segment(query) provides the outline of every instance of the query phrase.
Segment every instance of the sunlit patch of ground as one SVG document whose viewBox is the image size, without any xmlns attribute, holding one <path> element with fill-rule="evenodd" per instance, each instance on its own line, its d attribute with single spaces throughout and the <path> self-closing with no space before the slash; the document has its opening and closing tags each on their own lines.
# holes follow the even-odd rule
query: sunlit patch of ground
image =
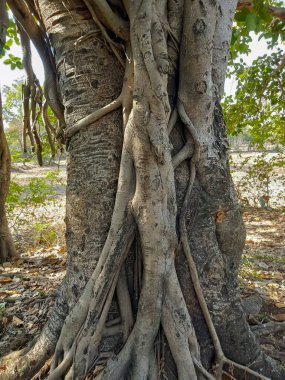
<svg viewBox="0 0 285 380">
<path fill-rule="evenodd" d="M 249 208 L 244 211 L 243 215 L 247 230 L 247 237 L 244 252 L 242 258 L 239 277 L 240 281 L 242 297 L 255 301 L 254 297 L 257 296 L 256 303 L 260 302 L 260 309 L 254 317 L 250 319 L 250 323 L 254 324 L 275 321 L 277 327 L 277 323 L 281 323 L 285 324 L 285 214 L 283 210 L 269 210 L 257 208 Z M 260 337 L 260 341 L 265 349 L 269 354 L 285 364 L 285 325 L 283 330 Z"/>
</svg>

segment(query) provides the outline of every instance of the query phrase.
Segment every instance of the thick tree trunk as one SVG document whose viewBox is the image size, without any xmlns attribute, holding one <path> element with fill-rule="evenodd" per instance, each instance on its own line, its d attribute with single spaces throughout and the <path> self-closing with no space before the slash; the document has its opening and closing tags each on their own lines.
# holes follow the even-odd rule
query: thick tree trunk
<svg viewBox="0 0 285 380">
<path fill-rule="evenodd" d="M 112 15 L 112 32 L 124 40 L 127 16 L 120 2 L 88 1 L 71 0 L 64 2 L 40 0 L 38 9 L 54 49 L 60 90 L 65 110 L 68 144 L 68 164 L 66 234 L 69 258 L 66 277 L 55 309 L 37 347 L 41 348 L 37 369 L 54 348 L 58 339 L 49 379 L 84 379 L 90 369 L 104 362 L 105 368 L 96 378 L 103 379 L 158 379 L 164 376 L 170 379 L 220 379 L 219 367 L 213 375 L 208 372 L 214 360 L 230 372 L 233 365 L 236 378 L 257 378 L 258 374 L 234 363 L 238 362 L 271 378 L 281 380 L 284 373 L 275 363 L 261 353 L 245 319 L 240 302 L 237 278 L 238 265 L 244 242 L 245 232 L 229 171 L 225 130 L 219 102 L 223 88 L 232 19 L 237 1 L 159 1 L 123 2 L 130 21 L 130 40 L 125 41 L 126 66 L 124 74 L 118 45 L 111 43 L 105 29 L 110 27 L 110 10 L 107 4 L 117 4 L 118 13 Z M 4 379 L 29 378 L 32 370 L 22 357 L 17 365 L 8 363 Z M 29 352 L 30 358 L 37 359 L 35 348 Z M 116 108 L 123 105 L 123 118 Z M 197 268 L 198 280 L 193 266 L 192 255 Z M 200 282 L 209 311 L 201 295 Z M 115 360 L 105 360 L 115 354 Z"/>
</svg>

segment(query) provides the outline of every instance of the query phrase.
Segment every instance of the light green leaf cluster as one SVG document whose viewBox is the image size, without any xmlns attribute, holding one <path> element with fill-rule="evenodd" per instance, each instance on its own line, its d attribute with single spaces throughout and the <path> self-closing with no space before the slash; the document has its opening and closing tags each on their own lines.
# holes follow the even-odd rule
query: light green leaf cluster
<svg viewBox="0 0 285 380">
<path fill-rule="evenodd" d="M 9 26 L 7 29 L 6 41 L 2 52 L 0 56 L 0 58 L 4 58 L 3 63 L 7 65 L 10 65 L 11 70 L 18 68 L 18 69 L 22 69 L 23 67 L 21 58 L 17 57 L 10 53 L 9 52 L 11 48 L 14 43 L 18 45 L 20 45 L 20 41 L 17 32 L 17 28 L 15 22 L 13 18 L 9 18 Z"/>
<path fill-rule="evenodd" d="M 237 87 L 235 95 L 227 96 L 223 102 L 223 106 L 228 133 L 233 136 L 243 134 L 251 144 L 263 149 L 266 144 L 285 145 L 285 101 L 284 94 L 285 76 L 284 72 L 285 58 L 283 51 L 275 46 L 285 40 L 285 25 L 284 21 L 272 18 L 268 10 L 269 5 L 282 6 L 282 1 L 254 0 L 252 12 L 245 8 L 240 11 L 236 12 L 231 45 L 228 76 L 236 80 Z M 259 39 L 265 39 L 268 47 L 268 53 L 258 58 L 248 67 L 243 57 L 249 53 L 253 33 L 257 34 Z M 276 49 L 271 50 L 272 46 Z"/>
<path fill-rule="evenodd" d="M 21 208 L 30 206 L 35 207 L 40 205 L 43 206 L 47 205 L 50 202 L 55 202 L 56 189 L 56 185 L 61 183 L 57 171 L 50 171 L 43 177 L 35 177 L 30 180 L 28 184 L 21 185 L 20 183 L 13 179 L 10 184 L 9 193 L 6 200 L 7 210 L 8 214 L 13 212 L 16 207 L 21 207 Z"/>
<path fill-rule="evenodd" d="M 283 57 L 283 53 L 279 48 L 278 51 L 269 55 L 265 55 L 255 60 L 251 67 L 246 66 L 242 60 L 235 65 L 237 82 L 237 88 L 235 98 L 231 95 L 226 97 L 223 103 L 224 112 L 228 133 L 233 136 L 243 133 L 245 133 L 250 137 L 251 143 L 260 148 L 264 148 L 265 144 L 281 145 L 285 146 L 285 95 L 284 91 L 285 83 L 285 71 L 280 69 Z"/>
<path fill-rule="evenodd" d="M 268 10 L 268 5 L 282 6 L 282 2 L 278 1 L 260 0 L 254 0 L 254 8 L 252 12 L 245 8 L 240 11 L 237 11 L 235 15 L 230 52 L 230 59 L 229 61 L 230 65 L 242 54 L 248 54 L 250 51 L 250 44 L 252 40 L 249 32 L 253 32 L 259 35 L 259 39 L 265 38 L 269 48 L 275 46 L 278 41 L 285 41 L 285 25 L 284 21 L 272 17 Z"/>
</svg>

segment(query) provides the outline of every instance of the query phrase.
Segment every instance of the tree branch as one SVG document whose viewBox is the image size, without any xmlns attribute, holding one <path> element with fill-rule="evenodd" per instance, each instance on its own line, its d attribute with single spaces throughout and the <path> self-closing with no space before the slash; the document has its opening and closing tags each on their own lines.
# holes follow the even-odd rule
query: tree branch
<svg viewBox="0 0 285 380">
<path fill-rule="evenodd" d="M 269 13 L 272 17 L 277 18 L 281 20 L 285 21 L 285 8 L 283 7 L 278 7 L 269 5 L 268 4 L 267 9 Z M 245 8 L 246 8 L 251 11 L 255 10 L 254 9 L 254 5 L 253 0 L 239 0 L 237 6 L 236 10 L 240 11 L 241 10 Z"/>
<path fill-rule="evenodd" d="M 54 113 L 64 126 L 64 110 L 60 100 L 57 88 L 57 83 L 55 71 L 55 65 L 53 59 L 53 55 L 48 41 L 42 30 L 36 22 L 25 2 L 21 0 L 8 0 L 7 2 L 15 17 L 22 26 L 34 44 L 38 52 L 43 63 L 45 75 L 45 81 L 44 88 L 45 96 Z"/>
<path fill-rule="evenodd" d="M 6 32 L 9 25 L 8 14 L 7 15 L 6 5 L 6 1 L 4 0 L 0 0 L 0 55 L 2 52 L 3 48 L 5 44 L 6 38 Z"/>
</svg>

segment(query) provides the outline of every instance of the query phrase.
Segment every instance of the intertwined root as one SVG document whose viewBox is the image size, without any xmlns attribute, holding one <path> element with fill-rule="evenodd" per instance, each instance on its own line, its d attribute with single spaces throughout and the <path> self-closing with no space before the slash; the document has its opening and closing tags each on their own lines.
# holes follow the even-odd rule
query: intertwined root
<svg viewBox="0 0 285 380">
<path fill-rule="evenodd" d="M 125 331 L 125 343 L 118 355 L 107 361 L 105 369 L 98 375 L 98 379 L 121 380 L 129 373 L 134 380 L 153 378 L 158 378 L 158 369 L 154 355 L 154 342 L 160 327 L 164 330 L 177 370 L 179 380 L 198 379 L 221 379 L 224 364 L 229 362 L 224 356 L 205 301 L 202 292 L 187 238 L 185 215 L 196 173 L 195 166 L 199 159 L 200 145 L 196 130 L 186 113 L 178 92 L 178 103 L 170 118 L 170 108 L 167 95 L 167 75 L 168 69 L 167 46 L 162 3 L 149 0 L 144 0 L 139 3 L 132 3 L 127 10 L 130 19 L 131 39 L 127 44 L 128 59 L 124 84 L 130 84 L 132 88 L 128 93 L 127 111 L 124 115 L 124 141 L 116 202 L 109 234 L 99 262 L 78 303 L 68 316 L 56 349 L 55 356 L 49 379 L 54 380 L 67 374 L 67 378 L 84 379 L 90 369 L 95 365 L 98 358 L 98 348 L 105 330 L 105 323 L 108 310 L 130 242 L 129 230 L 136 224 L 140 237 L 143 265 L 143 277 L 136 318 L 133 326 L 131 311 L 126 324 L 126 317 L 123 313 L 124 308 L 121 304 L 121 323 L 133 328 L 129 334 Z M 191 157 L 189 184 L 180 218 L 180 232 L 181 242 L 188 261 L 190 271 L 195 290 L 211 334 L 216 352 L 217 371 L 215 376 L 207 371 L 201 364 L 199 346 L 177 277 L 174 261 L 174 253 L 177 246 L 176 227 L 176 194 L 174 182 L 174 168 L 184 160 Z M 168 135 L 173 127 L 178 115 L 186 128 L 187 144 L 172 160 Z M 66 131 L 68 139 L 80 129 L 123 104 L 125 89 L 114 102 L 84 119 Z M 96 24 L 98 19 L 90 1 L 86 1 Z M 127 208 L 134 220 L 126 223 L 124 219 Z M 131 180 L 135 172 L 136 184 Z M 131 74 L 134 80 L 127 80 Z"/>
</svg>

